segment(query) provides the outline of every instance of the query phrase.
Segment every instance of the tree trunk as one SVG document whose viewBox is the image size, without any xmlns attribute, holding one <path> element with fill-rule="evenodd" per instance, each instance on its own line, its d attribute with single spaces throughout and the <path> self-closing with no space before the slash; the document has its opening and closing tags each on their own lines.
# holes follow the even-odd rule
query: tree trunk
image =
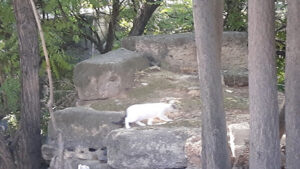
<svg viewBox="0 0 300 169">
<path fill-rule="evenodd" d="M 279 135 L 280 141 L 282 137 L 285 132 L 285 100 L 283 104 L 281 107 L 279 115 Z"/>
<path fill-rule="evenodd" d="M 39 68 L 38 33 L 32 9 L 29 0 L 14 0 L 14 8 L 17 25 L 19 44 L 19 49 L 21 72 L 22 77 L 21 84 L 22 84 L 21 91 L 21 118 L 20 125 L 21 133 L 18 146 L 19 150 L 18 158 L 18 168 L 23 169 L 36 169 L 40 168 L 41 156 L 41 148 L 40 125 L 40 110 L 39 87 L 39 81 L 38 74 Z"/>
<path fill-rule="evenodd" d="M 160 0 L 147 0 L 143 5 L 139 12 L 138 13 L 137 17 L 135 18 L 133 22 L 133 26 L 129 33 L 129 36 L 137 36 L 142 35 L 144 31 L 147 24 L 155 10 L 160 6 L 161 2 Z"/>
<path fill-rule="evenodd" d="M 300 123 L 300 65 L 300 4 L 300 0 L 288 0 L 287 27 L 287 40 L 286 75 L 286 127 L 286 131 L 287 139 L 286 137 L 287 156 L 287 160 L 286 164 L 288 169 L 299 169 L 300 163 L 300 143 L 299 145 L 300 135 L 299 129 Z"/>
<path fill-rule="evenodd" d="M 220 60 L 221 52 L 221 47 L 223 24 L 222 11 L 223 13 L 223 1 L 217 0 L 193 0 L 193 9 L 195 32 L 195 36 L 197 51 L 197 56 L 199 76 L 200 80 L 201 98 L 203 108 L 202 111 L 202 169 L 230 169 L 229 154 L 227 144 L 227 140 L 225 114 L 223 102 L 223 93 L 222 89 L 220 68 L 221 68 Z"/>
<path fill-rule="evenodd" d="M 120 10 L 120 5 L 121 5 L 119 0 L 113 0 L 113 4 L 111 18 L 109 24 L 108 32 L 106 42 L 105 48 L 103 52 L 99 51 L 102 53 L 106 53 L 112 50 L 114 40 L 115 36 L 115 30 L 117 25 L 117 21 L 119 16 Z"/>
<path fill-rule="evenodd" d="M 275 39 L 274 16 L 274 0 L 249 0 L 249 19 L 248 23 L 249 31 L 249 54 L 248 58 L 249 66 L 249 98 L 250 106 L 249 104 L 250 114 L 250 169 L 280 169 L 280 156 L 279 133 L 279 120 L 277 92 L 276 65 L 275 67 Z"/>
</svg>

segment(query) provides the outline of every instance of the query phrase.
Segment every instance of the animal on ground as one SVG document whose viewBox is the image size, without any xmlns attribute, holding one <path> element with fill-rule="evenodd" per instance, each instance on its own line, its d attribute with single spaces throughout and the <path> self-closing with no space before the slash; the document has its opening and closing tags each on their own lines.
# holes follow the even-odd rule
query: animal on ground
<svg viewBox="0 0 300 169">
<path fill-rule="evenodd" d="M 166 114 L 166 113 L 170 112 L 174 112 L 176 110 L 175 105 L 171 102 L 169 103 L 154 103 L 136 104 L 132 105 L 127 108 L 126 113 L 125 122 L 125 126 L 127 129 L 130 128 L 130 123 L 135 123 L 139 125 L 140 126 L 146 126 L 146 124 L 145 124 L 140 121 L 147 120 L 147 125 L 151 125 L 153 124 L 153 122 L 154 118 L 158 118 L 166 122 L 173 121 L 167 117 Z"/>
</svg>

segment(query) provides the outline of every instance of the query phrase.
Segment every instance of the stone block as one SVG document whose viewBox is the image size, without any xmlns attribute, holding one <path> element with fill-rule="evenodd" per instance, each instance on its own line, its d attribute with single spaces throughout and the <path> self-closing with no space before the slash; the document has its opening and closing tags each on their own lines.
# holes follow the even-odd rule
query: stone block
<svg viewBox="0 0 300 169">
<path fill-rule="evenodd" d="M 74 69 L 74 75 L 73 80 L 80 100 L 87 100 L 104 99 L 116 96 L 121 92 L 128 88 L 132 86 L 134 81 L 134 73 L 149 66 L 148 60 L 140 54 L 136 52 L 131 51 L 121 48 L 122 49 L 115 50 L 105 54 L 99 55 L 89 59 L 83 61 L 77 64 Z"/>
<path fill-rule="evenodd" d="M 132 169 L 154 169 L 179 168 L 183 168 L 187 167 L 187 158 L 185 154 L 185 143 L 187 139 L 193 135 L 199 134 L 200 136 L 200 131 L 194 129 L 182 127 L 174 128 L 154 127 L 142 127 L 144 128 L 121 129 L 115 130 L 111 132 L 108 136 L 107 141 L 107 155 L 108 163 L 111 167 L 121 169 L 121 168 Z"/>
<path fill-rule="evenodd" d="M 54 117 L 56 121 L 58 127 L 62 132 L 63 139 L 65 148 L 73 149 L 77 147 L 84 147 L 88 148 L 97 149 L 105 147 L 104 144 L 104 139 L 110 131 L 123 127 L 120 125 L 114 124 L 114 122 L 118 122 L 125 116 L 124 112 L 102 111 L 97 111 L 93 109 L 89 108 L 77 107 L 66 108 L 66 109 L 54 112 Z M 48 129 L 48 142 L 53 143 L 57 142 L 57 135 L 52 126 L 50 121 Z"/>
</svg>

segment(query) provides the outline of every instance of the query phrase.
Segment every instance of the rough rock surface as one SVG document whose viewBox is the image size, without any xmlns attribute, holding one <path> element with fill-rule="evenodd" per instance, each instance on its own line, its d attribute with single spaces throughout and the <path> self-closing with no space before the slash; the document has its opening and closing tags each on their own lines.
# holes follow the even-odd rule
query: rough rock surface
<svg viewBox="0 0 300 169">
<path fill-rule="evenodd" d="M 104 147 L 104 139 L 110 131 L 121 127 L 123 127 L 112 122 L 117 122 L 121 120 L 124 116 L 124 112 L 101 111 L 97 111 L 93 109 L 80 107 L 73 107 L 71 108 L 66 108 L 66 109 L 54 112 L 54 117 L 56 121 L 58 127 L 62 132 L 64 144 L 66 148 L 74 149 L 79 146 L 84 147 L 96 149 Z M 49 123 L 48 136 L 48 142 L 52 143 L 56 142 L 57 137 L 55 132 L 52 127 L 51 123 Z"/>
<path fill-rule="evenodd" d="M 223 70 L 222 75 L 223 73 L 224 80 L 224 84 L 231 87 L 241 87 L 248 86 L 248 69 L 244 68 L 236 68 L 238 69 Z"/>
<path fill-rule="evenodd" d="M 141 128 L 124 129 L 120 129 L 112 131 L 108 136 L 107 141 L 107 153 L 108 163 L 111 167 L 119 169 L 123 168 L 130 169 L 155 169 L 178 168 L 183 168 L 187 167 L 187 159 L 185 153 L 185 143 L 188 138 L 198 134 L 199 136 L 200 132 L 199 129 L 194 129 L 182 127 L 171 128 L 157 127 L 139 127 Z"/>
<path fill-rule="evenodd" d="M 84 100 L 104 99 L 107 98 L 112 97 L 117 95 L 125 89 L 130 87 L 133 84 L 134 74 L 137 71 L 145 68 L 149 66 L 148 60 L 140 54 L 136 52 L 130 51 L 122 48 L 102 55 L 99 55 L 81 62 L 76 65 L 74 71 L 74 76 L 73 78 L 76 89 L 78 93 L 79 99 Z"/>
<path fill-rule="evenodd" d="M 121 42 L 121 46 L 127 49 L 140 52 L 149 58 L 152 57 L 157 63 L 161 64 L 161 67 L 165 69 L 175 71 L 177 72 L 192 73 L 197 71 L 197 66 L 195 50 L 195 46 L 194 35 L 191 33 L 183 33 L 185 34 L 161 35 L 154 35 L 142 36 L 130 37 L 126 38 Z"/>
<path fill-rule="evenodd" d="M 186 140 L 185 149 L 185 153 L 188 160 L 188 169 L 201 168 L 201 156 L 202 146 L 201 135 L 196 135 L 198 136 L 193 136 L 189 138 Z"/>
<path fill-rule="evenodd" d="M 157 62 L 161 64 L 162 68 L 167 69 L 173 71 L 184 73 L 192 73 L 197 72 L 196 45 L 195 47 L 194 33 L 184 33 L 182 34 L 164 35 L 131 37 L 125 38 L 122 42 L 121 46 L 129 50 L 141 52 L 142 53 L 149 58 L 150 56 Z M 247 55 L 248 51 L 247 44 L 247 33 L 241 32 L 224 32 L 223 36 L 222 53 L 222 70 L 240 70 L 247 69 Z"/>
<path fill-rule="evenodd" d="M 84 160 L 72 159 L 69 159 L 65 160 L 65 168 L 63 169 L 113 169 L 106 164 L 107 163 L 102 163 L 96 160 Z"/>
<path fill-rule="evenodd" d="M 229 125 L 228 128 L 229 142 L 231 149 L 233 158 L 235 159 L 234 162 L 233 166 L 237 168 L 248 168 L 249 166 L 249 143 L 249 139 L 250 127 L 248 122 L 242 122 L 244 123 L 233 124 Z"/>
<path fill-rule="evenodd" d="M 42 155 L 43 159 L 47 161 L 50 161 L 52 158 L 56 153 L 56 147 L 53 145 L 45 144 L 41 146 Z"/>
<path fill-rule="evenodd" d="M 113 123 L 120 121 L 124 116 L 124 112 L 101 111 L 97 111 L 89 108 L 77 107 L 73 107 L 71 108 L 67 108 L 63 110 L 54 112 L 54 117 L 56 121 L 58 127 L 62 132 L 63 139 L 64 145 L 64 149 L 65 169 L 77 169 L 78 165 L 80 164 L 88 166 L 92 169 L 107 169 L 110 167 L 106 164 L 107 160 L 107 153 L 105 145 L 105 139 L 109 132 L 115 129 L 122 127 L 121 125 Z M 52 158 L 57 155 L 57 137 L 56 133 L 53 128 L 51 123 L 49 123 L 48 130 L 48 135 L 47 144 L 42 145 L 42 152 L 43 158 L 47 161 L 54 161 L 55 165 L 55 158 Z"/>
</svg>

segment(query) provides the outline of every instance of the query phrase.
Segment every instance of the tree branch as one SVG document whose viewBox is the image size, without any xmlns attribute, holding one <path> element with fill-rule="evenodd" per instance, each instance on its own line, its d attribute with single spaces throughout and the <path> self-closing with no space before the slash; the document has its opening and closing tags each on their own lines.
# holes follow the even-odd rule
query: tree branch
<svg viewBox="0 0 300 169">
<path fill-rule="evenodd" d="M 38 28 L 40 37 L 41 39 L 43 50 L 45 56 L 46 64 L 46 69 L 48 77 L 49 83 L 49 99 L 47 105 L 50 115 L 52 124 L 54 129 L 58 135 L 58 144 L 59 148 L 58 152 L 59 152 L 57 156 L 58 156 L 58 162 L 57 164 L 59 165 L 57 169 L 63 169 L 64 167 L 63 154 L 64 144 L 62 140 L 62 132 L 58 129 L 56 121 L 54 117 L 53 108 L 52 109 L 54 100 L 53 93 L 54 88 L 53 86 L 53 82 L 50 64 L 50 62 L 47 49 L 43 31 L 41 25 L 40 19 L 38 14 L 34 3 L 33 0 L 30 0 L 30 1 L 35 18 Z"/>
<path fill-rule="evenodd" d="M 115 36 L 115 29 L 117 24 L 118 16 L 119 18 L 120 8 L 121 4 L 119 0 L 113 0 L 113 6 L 111 19 L 109 23 L 108 33 L 106 41 L 106 45 L 104 50 L 104 54 L 105 53 L 112 50 L 114 38 Z"/>
<path fill-rule="evenodd" d="M 160 6 L 161 2 L 161 0 L 147 0 L 143 5 L 139 12 L 138 12 L 136 17 L 133 22 L 133 26 L 129 33 L 129 36 L 137 36 L 142 35 L 149 20 L 156 9 Z"/>
<path fill-rule="evenodd" d="M 101 53 L 104 53 L 103 44 L 103 42 L 99 36 L 96 30 L 95 30 L 91 27 L 89 22 L 82 16 L 81 15 L 77 15 L 72 11 L 71 11 L 73 16 L 78 20 L 82 21 L 88 25 L 88 28 L 96 38 L 96 39 L 91 35 L 90 35 L 87 33 L 80 32 L 80 34 L 87 38 L 89 40 L 97 46 L 97 48 L 96 46 L 97 50 Z M 81 26 L 83 25 L 78 25 Z"/>
</svg>

